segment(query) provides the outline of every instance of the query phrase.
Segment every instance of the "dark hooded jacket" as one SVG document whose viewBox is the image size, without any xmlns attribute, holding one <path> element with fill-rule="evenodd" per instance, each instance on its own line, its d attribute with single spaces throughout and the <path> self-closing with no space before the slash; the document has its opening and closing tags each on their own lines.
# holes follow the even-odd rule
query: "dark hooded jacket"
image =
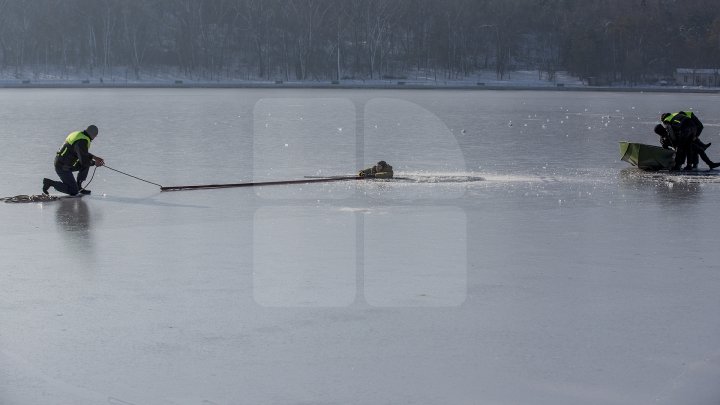
<svg viewBox="0 0 720 405">
<path fill-rule="evenodd" d="M 64 143 L 58 151 L 55 160 L 55 167 L 64 170 L 78 171 L 93 165 L 93 155 L 89 153 L 89 148 L 92 140 L 86 131 L 78 131 L 69 134 Z"/>
</svg>

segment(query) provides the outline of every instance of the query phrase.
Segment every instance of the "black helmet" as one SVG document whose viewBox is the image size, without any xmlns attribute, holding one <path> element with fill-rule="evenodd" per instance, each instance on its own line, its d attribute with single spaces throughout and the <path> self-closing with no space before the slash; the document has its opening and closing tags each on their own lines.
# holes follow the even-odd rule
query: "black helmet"
<svg viewBox="0 0 720 405">
<path fill-rule="evenodd" d="M 89 136 L 93 137 L 97 136 L 98 132 L 99 132 L 97 126 L 93 125 L 89 125 L 86 129 L 85 131 Z"/>
<path fill-rule="evenodd" d="M 388 164 L 384 161 L 379 161 L 377 164 L 377 166 L 384 167 L 388 166 L 386 165 Z"/>
</svg>

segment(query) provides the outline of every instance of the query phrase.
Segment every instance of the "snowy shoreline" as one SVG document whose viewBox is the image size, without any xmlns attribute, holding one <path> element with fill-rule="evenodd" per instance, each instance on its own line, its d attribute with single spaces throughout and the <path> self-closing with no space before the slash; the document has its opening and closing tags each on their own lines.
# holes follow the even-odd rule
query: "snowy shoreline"
<svg viewBox="0 0 720 405">
<path fill-rule="evenodd" d="M 191 79 L 168 72 L 158 72 L 133 80 L 129 79 L 126 75 L 114 74 L 110 78 L 93 75 L 75 74 L 65 78 L 60 75 L 41 75 L 37 77 L 27 72 L 18 76 L 0 72 L 0 89 L 71 88 L 206 88 L 229 89 L 235 88 L 282 89 L 337 89 L 446 90 L 517 90 L 639 92 L 684 93 L 720 93 L 720 88 L 651 85 L 623 86 L 590 86 L 586 82 L 564 72 L 558 72 L 553 81 L 548 81 L 537 71 L 510 71 L 504 79 L 498 79 L 494 72 L 484 71 L 466 78 L 456 80 L 444 79 L 440 80 L 419 75 L 409 75 L 405 77 L 389 79 L 356 79 L 301 81 L 297 80 L 265 80 L 254 78 L 243 79 L 201 80 Z"/>
<path fill-rule="evenodd" d="M 108 88 L 114 89 L 123 88 L 192 88 L 241 89 L 245 88 L 274 89 L 381 89 L 404 90 L 472 90 L 575 91 L 637 92 L 680 93 L 720 93 L 720 88 L 713 88 L 670 86 L 594 86 L 571 84 L 529 84 L 521 82 L 494 83 L 474 82 L 463 81 L 459 82 L 450 81 L 439 83 L 435 83 L 408 81 L 374 81 L 365 83 L 338 81 L 315 82 L 221 81 L 158 81 L 106 82 L 81 80 L 43 81 L 16 80 L 12 81 L 5 80 L 0 82 L 0 89 L 30 89 L 75 88 L 95 89 Z"/>
</svg>

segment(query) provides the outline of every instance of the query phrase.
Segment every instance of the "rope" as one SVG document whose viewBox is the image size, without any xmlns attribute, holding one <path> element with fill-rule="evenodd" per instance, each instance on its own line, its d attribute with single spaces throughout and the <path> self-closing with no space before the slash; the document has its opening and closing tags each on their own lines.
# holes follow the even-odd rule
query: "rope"
<svg viewBox="0 0 720 405">
<path fill-rule="evenodd" d="M 162 185 L 143 179 L 132 175 L 121 171 L 110 167 L 106 165 L 103 165 L 103 167 L 122 174 L 136 179 L 147 183 L 155 185 L 161 188 L 163 187 Z"/>
<path fill-rule="evenodd" d="M 81 188 L 81 190 L 86 190 L 86 189 L 92 181 L 94 177 L 97 167 L 98 166 L 94 166 L 92 175 L 91 176 L 90 180 L 86 183 L 84 187 Z"/>
<path fill-rule="evenodd" d="M 54 201 L 64 197 L 44 195 L 19 195 L 11 197 L 6 197 L 0 198 L 0 201 L 4 201 L 6 203 L 24 203 L 41 202 Z"/>
</svg>

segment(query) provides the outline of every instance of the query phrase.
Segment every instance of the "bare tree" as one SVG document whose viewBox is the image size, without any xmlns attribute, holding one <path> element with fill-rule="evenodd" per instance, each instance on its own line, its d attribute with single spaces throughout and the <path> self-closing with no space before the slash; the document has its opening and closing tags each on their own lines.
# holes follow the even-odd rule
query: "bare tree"
<svg viewBox="0 0 720 405">
<path fill-rule="evenodd" d="M 493 67 L 499 80 L 518 67 L 536 69 L 551 81 L 558 70 L 567 70 L 579 76 L 610 82 L 636 83 L 671 74 L 678 67 L 717 67 L 720 62 L 720 20 L 714 0 L 684 0 L 681 14 L 665 0 L 609 0 L 586 2 L 559 0 L 279 0 L 0 0 L 0 68 L 20 76 L 31 69 L 37 77 L 42 72 L 58 72 L 65 77 L 73 73 L 107 76 L 121 66 L 137 79 L 145 69 L 170 70 L 191 78 L 217 79 L 221 77 L 322 79 L 403 77 L 411 73 L 418 77 L 459 79 Z"/>
</svg>

